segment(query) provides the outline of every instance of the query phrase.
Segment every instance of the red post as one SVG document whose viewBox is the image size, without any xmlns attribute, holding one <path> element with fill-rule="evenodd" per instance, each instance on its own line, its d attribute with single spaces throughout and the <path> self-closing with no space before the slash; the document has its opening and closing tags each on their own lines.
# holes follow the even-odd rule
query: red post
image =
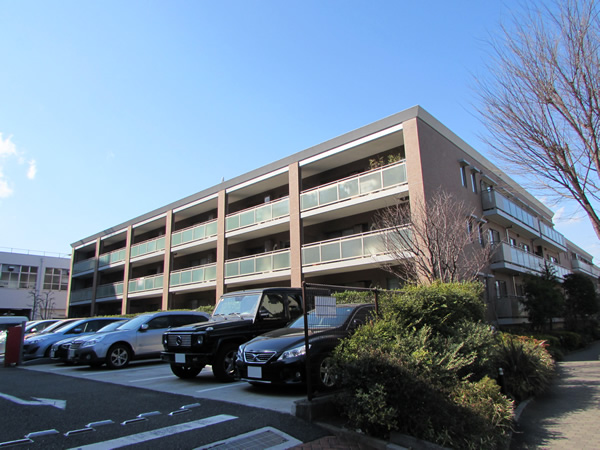
<svg viewBox="0 0 600 450">
<path fill-rule="evenodd" d="M 5 350 L 4 366 L 8 367 L 13 364 L 18 365 L 22 363 L 22 357 L 24 334 L 24 325 L 16 325 L 7 329 L 6 347 Z"/>
</svg>

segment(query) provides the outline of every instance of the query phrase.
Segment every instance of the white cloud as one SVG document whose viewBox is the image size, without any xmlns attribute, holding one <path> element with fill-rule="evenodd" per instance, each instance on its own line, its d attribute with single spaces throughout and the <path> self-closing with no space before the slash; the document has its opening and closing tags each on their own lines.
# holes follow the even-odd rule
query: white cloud
<svg viewBox="0 0 600 450">
<path fill-rule="evenodd" d="M 37 168 L 36 161 L 33 159 L 29 161 L 29 167 L 27 173 L 27 178 L 31 180 L 35 179 L 36 174 L 37 172 Z"/>
<path fill-rule="evenodd" d="M 3 174 L 1 170 L 0 171 L 0 198 L 6 198 L 10 197 L 13 193 L 13 190 L 5 179 Z"/>
<path fill-rule="evenodd" d="M 0 133 L 0 157 L 6 158 L 12 156 L 19 156 L 15 145 L 11 140 L 11 136 L 7 137 L 4 141 L 2 138 L 2 133 Z"/>
</svg>

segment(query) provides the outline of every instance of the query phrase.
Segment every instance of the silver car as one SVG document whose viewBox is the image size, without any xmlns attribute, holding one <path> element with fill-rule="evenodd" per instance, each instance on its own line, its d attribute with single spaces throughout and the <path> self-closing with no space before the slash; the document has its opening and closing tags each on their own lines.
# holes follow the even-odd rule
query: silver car
<svg viewBox="0 0 600 450">
<path fill-rule="evenodd" d="M 110 369 L 118 369 L 126 367 L 131 360 L 138 359 L 159 358 L 162 350 L 162 335 L 167 329 L 205 321 L 209 320 L 209 315 L 205 313 L 192 311 L 166 311 L 139 315 L 124 324 L 115 331 L 90 336 L 75 340 L 70 344 L 68 361 L 76 363 L 85 364 L 92 366 L 100 366 L 105 363 Z"/>
</svg>

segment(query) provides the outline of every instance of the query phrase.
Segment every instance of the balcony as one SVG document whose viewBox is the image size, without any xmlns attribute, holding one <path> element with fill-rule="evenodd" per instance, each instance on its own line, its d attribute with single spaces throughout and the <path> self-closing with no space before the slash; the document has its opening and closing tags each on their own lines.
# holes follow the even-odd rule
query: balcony
<svg viewBox="0 0 600 450">
<path fill-rule="evenodd" d="M 388 231 L 384 230 L 378 231 L 320 242 L 303 246 L 302 253 L 303 267 L 314 265 L 358 259 L 370 258 L 386 255 L 385 236 Z"/>
<path fill-rule="evenodd" d="M 225 274 L 226 278 L 261 274 L 285 270 L 290 268 L 290 251 L 285 249 L 258 255 L 234 259 L 227 261 L 225 265 Z"/>
<path fill-rule="evenodd" d="M 389 189 L 406 183 L 407 182 L 405 161 L 366 172 L 357 176 L 350 177 L 306 191 L 301 194 L 301 210 L 304 211 L 359 197 L 365 195 Z"/>
<path fill-rule="evenodd" d="M 549 264 L 555 269 L 557 278 L 563 279 L 565 275 L 570 274 L 569 270 L 559 265 L 553 264 L 541 257 L 523 250 L 517 247 L 514 247 L 503 241 L 492 257 L 492 261 L 491 268 L 495 270 L 503 270 L 514 273 L 529 273 L 540 274 L 544 267 L 545 263 Z"/>
<path fill-rule="evenodd" d="M 571 264 L 573 272 L 583 273 L 589 276 L 596 278 L 600 278 L 600 269 L 594 265 L 589 264 L 585 262 L 576 259 L 572 259 Z"/>
<path fill-rule="evenodd" d="M 227 216 L 226 221 L 226 231 L 228 232 L 272 221 L 289 215 L 289 198 L 285 198 L 276 200 L 266 204 L 244 210 Z"/>
<path fill-rule="evenodd" d="M 552 246 L 557 250 L 561 252 L 567 252 L 566 241 L 564 236 L 553 228 L 549 226 L 544 223 L 540 222 L 540 230 L 542 239 L 548 244 Z"/>
<path fill-rule="evenodd" d="M 96 293 L 96 299 L 109 298 L 114 298 L 119 297 L 123 295 L 124 284 L 125 283 L 121 282 L 114 283 L 108 284 L 98 286 Z"/>
<path fill-rule="evenodd" d="M 141 243 L 136 244 L 131 247 L 131 259 L 160 251 L 165 249 L 165 236 L 159 238 L 148 240 Z"/>
<path fill-rule="evenodd" d="M 507 324 L 519 322 L 524 322 L 528 320 L 527 314 L 524 309 L 523 304 L 519 301 L 524 297 L 504 295 L 504 296 L 495 298 L 494 301 L 496 318 L 497 318 L 500 324 Z"/>
<path fill-rule="evenodd" d="M 72 291 L 70 295 L 70 303 L 71 305 L 84 302 L 91 301 L 93 293 L 92 288 L 88 288 L 82 289 Z"/>
<path fill-rule="evenodd" d="M 539 220 L 531 214 L 526 211 L 515 203 L 496 191 L 491 190 L 482 192 L 482 204 L 484 212 L 484 216 L 492 219 L 505 226 L 517 225 L 520 231 L 528 237 L 532 238 L 540 236 L 540 227 Z"/>
<path fill-rule="evenodd" d="M 120 263 L 125 261 L 126 250 L 124 248 L 109 253 L 103 254 L 99 256 L 99 268 L 111 265 L 116 263 Z"/>
<path fill-rule="evenodd" d="M 73 266 L 73 275 L 74 275 L 89 271 L 93 271 L 95 267 L 95 258 L 91 258 L 75 263 Z"/>
<path fill-rule="evenodd" d="M 128 289 L 129 294 L 160 289 L 162 289 L 163 285 L 163 274 L 157 275 L 142 277 L 136 279 L 130 280 L 128 285 L 129 291 Z"/>
<path fill-rule="evenodd" d="M 216 264 L 208 264 L 206 265 L 198 266 L 186 269 L 171 272 L 169 286 L 174 287 L 195 284 L 211 282 L 216 280 Z"/>
<path fill-rule="evenodd" d="M 199 241 L 217 236 L 217 221 L 213 220 L 181 230 L 172 233 L 172 245 L 173 247 Z"/>
</svg>

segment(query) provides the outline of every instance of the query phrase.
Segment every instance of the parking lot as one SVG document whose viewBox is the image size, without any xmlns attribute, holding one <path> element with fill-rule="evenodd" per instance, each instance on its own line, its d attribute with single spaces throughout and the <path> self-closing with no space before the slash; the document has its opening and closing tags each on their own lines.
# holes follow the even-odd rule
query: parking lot
<svg viewBox="0 0 600 450">
<path fill-rule="evenodd" d="M 153 390 L 161 392 L 184 395 L 202 399 L 207 399 L 230 402 L 289 414 L 293 414 L 294 402 L 306 398 L 304 387 L 288 386 L 281 387 L 271 386 L 252 386 L 245 382 L 223 383 L 217 381 L 214 377 L 210 366 L 205 367 L 197 378 L 189 380 L 180 379 L 173 374 L 168 364 L 156 360 L 133 362 L 129 367 L 119 370 L 111 370 L 103 366 L 99 368 L 92 368 L 88 366 L 72 366 L 54 363 L 49 359 L 41 359 L 25 363 L 21 367 L 28 370 L 86 379 L 94 381 L 110 383 Z"/>
</svg>

